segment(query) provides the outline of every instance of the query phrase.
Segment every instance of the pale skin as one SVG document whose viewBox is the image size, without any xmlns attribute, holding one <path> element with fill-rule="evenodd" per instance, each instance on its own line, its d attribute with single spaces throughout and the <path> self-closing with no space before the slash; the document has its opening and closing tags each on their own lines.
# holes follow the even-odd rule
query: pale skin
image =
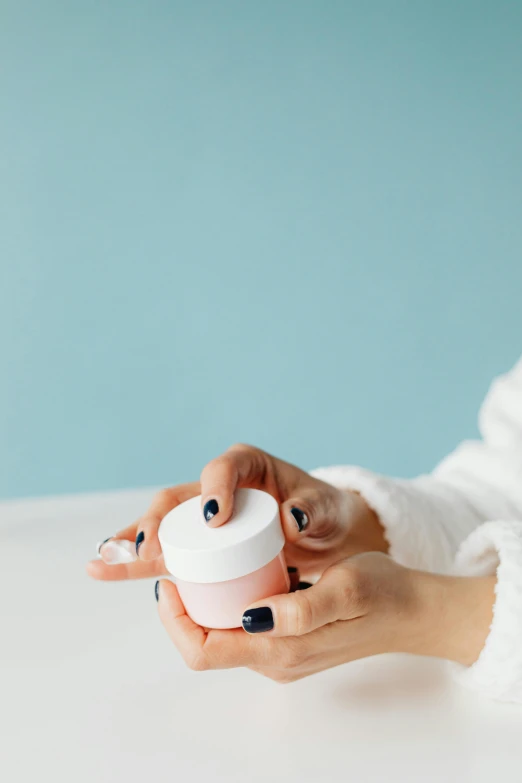
<svg viewBox="0 0 522 783">
<path fill-rule="evenodd" d="M 237 445 L 204 467 L 200 481 L 160 491 L 145 516 L 112 538 L 141 542 L 137 561 L 113 566 L 97 559 L 88 564 L 89 575 L 102 581 L 166 576 L 157 534 L 162 517 L 178 504 L 196 495 L 202 494 L 202 513 L 208 501 L 215 500 L 220 510 L 206 523 L 213 528 L 226 523 L 232 514 L 234 493 L 238 487 L 255 487 L 270 492 L 279 502 L 286 541 L 285 554 L 288 564 L 298 568 L 301 578 L 317 582 L 310 588 L 267 599 L 245 608 L 267 607 L 272 611 L 273 629 L 249 634 L 242 628 L 231 630 L 209 630 L 196 625 L 186 613 L 174 583 L 161 578 L 158 588 L 158 609 L 163 624 L 188 666 L 194 670 L 247 667 L 279 682 L 289 682 L 349 661 L 386 652 L 403 652 L 439 657 L 470 665 L 478 658 L 491 625 L 495 577 L 448 577 L 401 567 L 387 556 L 388 545 L 377 516 L 357 493 L 339 490 L 312 477 L 300 469 L 251 446 Z"/>
</svg>

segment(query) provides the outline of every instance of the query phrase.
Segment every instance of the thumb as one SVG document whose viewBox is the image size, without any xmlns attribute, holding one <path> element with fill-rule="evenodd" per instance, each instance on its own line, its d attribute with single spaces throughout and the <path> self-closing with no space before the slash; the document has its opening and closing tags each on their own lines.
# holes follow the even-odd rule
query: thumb
<svg viewBox="0 0 522 783">
<path fill-rule="evenodd" d="M 285 501 L 281 506 L 281 518 L 286 540 L 296 542 L 305 536 L 309 536 L 316 539 L 331 537 L 343 523 L 344 511 L 341 507 L 343 496 L 339 491 L 328 485 L 319 487 L 305 488 L 297 495 Z"/>
<path fill-rule="evenodd" d="M 243 629 L 249 633 L 270 632 L 270 636 L 300 636 L 311 632 L 323 626 L 338 620 L 353 619 L 363 614 L 356 581 L 349 567 L 340 565 L 329 568 L 315 585 L 308 589 L 284 595 L 278 595 L 253 605 L 244 612 L 242 619 Z"/>
</svg>

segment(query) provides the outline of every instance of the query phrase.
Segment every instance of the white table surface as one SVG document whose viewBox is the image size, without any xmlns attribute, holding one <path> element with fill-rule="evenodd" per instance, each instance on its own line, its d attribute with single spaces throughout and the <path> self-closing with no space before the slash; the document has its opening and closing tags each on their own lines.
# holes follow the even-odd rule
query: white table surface
<svg viewBox="0 0 522 783">
<path fill-rule="evenodd" d="M 0 504 L 0 780 L 4 783 L 85 783 L 161 781 L 292 781 L 335 782 L 399 781 L 416 783 L 522 781 L 522 708 L 490 702 L 453 684 L 442 662 L 394 655 L 356 662 L 290 685 L 278 685 L 247 670 L 195 673 L 186 669 L 158 620 L 152 580 L 130 583 L 101 583 L 89 580 L 83 567 L 100 541 L 142 513 L 153 492 L 141 491 Z"/>
</svg>

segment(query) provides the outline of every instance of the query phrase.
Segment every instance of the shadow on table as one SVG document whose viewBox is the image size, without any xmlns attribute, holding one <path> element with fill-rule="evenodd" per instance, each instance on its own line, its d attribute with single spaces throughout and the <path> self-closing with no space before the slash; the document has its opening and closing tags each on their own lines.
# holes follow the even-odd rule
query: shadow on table
<svg viewBox="0 0 522 783">
<path fill-rule="evenodd" d="M 451 692 L 451 677 L 444 663 L 430 659 L 419 659 L 412 656 L 392 656 L 380 656 L 370 661 L 365 661 L 366 665 L 355 672 L 333 691 L 332 697 L 339 706 L 373 709 L 377 707 L 385 707 L 396 706 L 398 703 L 416 705 L 420 702 L 432 701 L 435 696 L 438 700 L 447 698 Z"/>
</svg>

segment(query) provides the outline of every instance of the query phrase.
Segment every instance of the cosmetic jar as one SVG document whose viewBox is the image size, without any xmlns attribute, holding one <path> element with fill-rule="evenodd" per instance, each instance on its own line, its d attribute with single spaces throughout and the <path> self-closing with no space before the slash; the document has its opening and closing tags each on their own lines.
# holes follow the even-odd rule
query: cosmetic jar
<svg viewBox="0 0 522 783">
<path fill-rule="evenodd" d="M 277 501 L 269 494 L 256 489 L 239 489 L 235 494 L 233 515 L 229 521 L 217 528 L 209 527 L 204 519 L 201 507 L 201 495 L 179 505 L 165 516 L 161 523 L 158 534 L 167 570 L 174 576 L 177 588 L 188 615 L 198 624 L 206 628 L 225 629 L 240 627 L 243 613 L 253 603 L 274 595 L 289 592 L 290 583 L 283 552 L 284 540 Z"/>
</svg>

